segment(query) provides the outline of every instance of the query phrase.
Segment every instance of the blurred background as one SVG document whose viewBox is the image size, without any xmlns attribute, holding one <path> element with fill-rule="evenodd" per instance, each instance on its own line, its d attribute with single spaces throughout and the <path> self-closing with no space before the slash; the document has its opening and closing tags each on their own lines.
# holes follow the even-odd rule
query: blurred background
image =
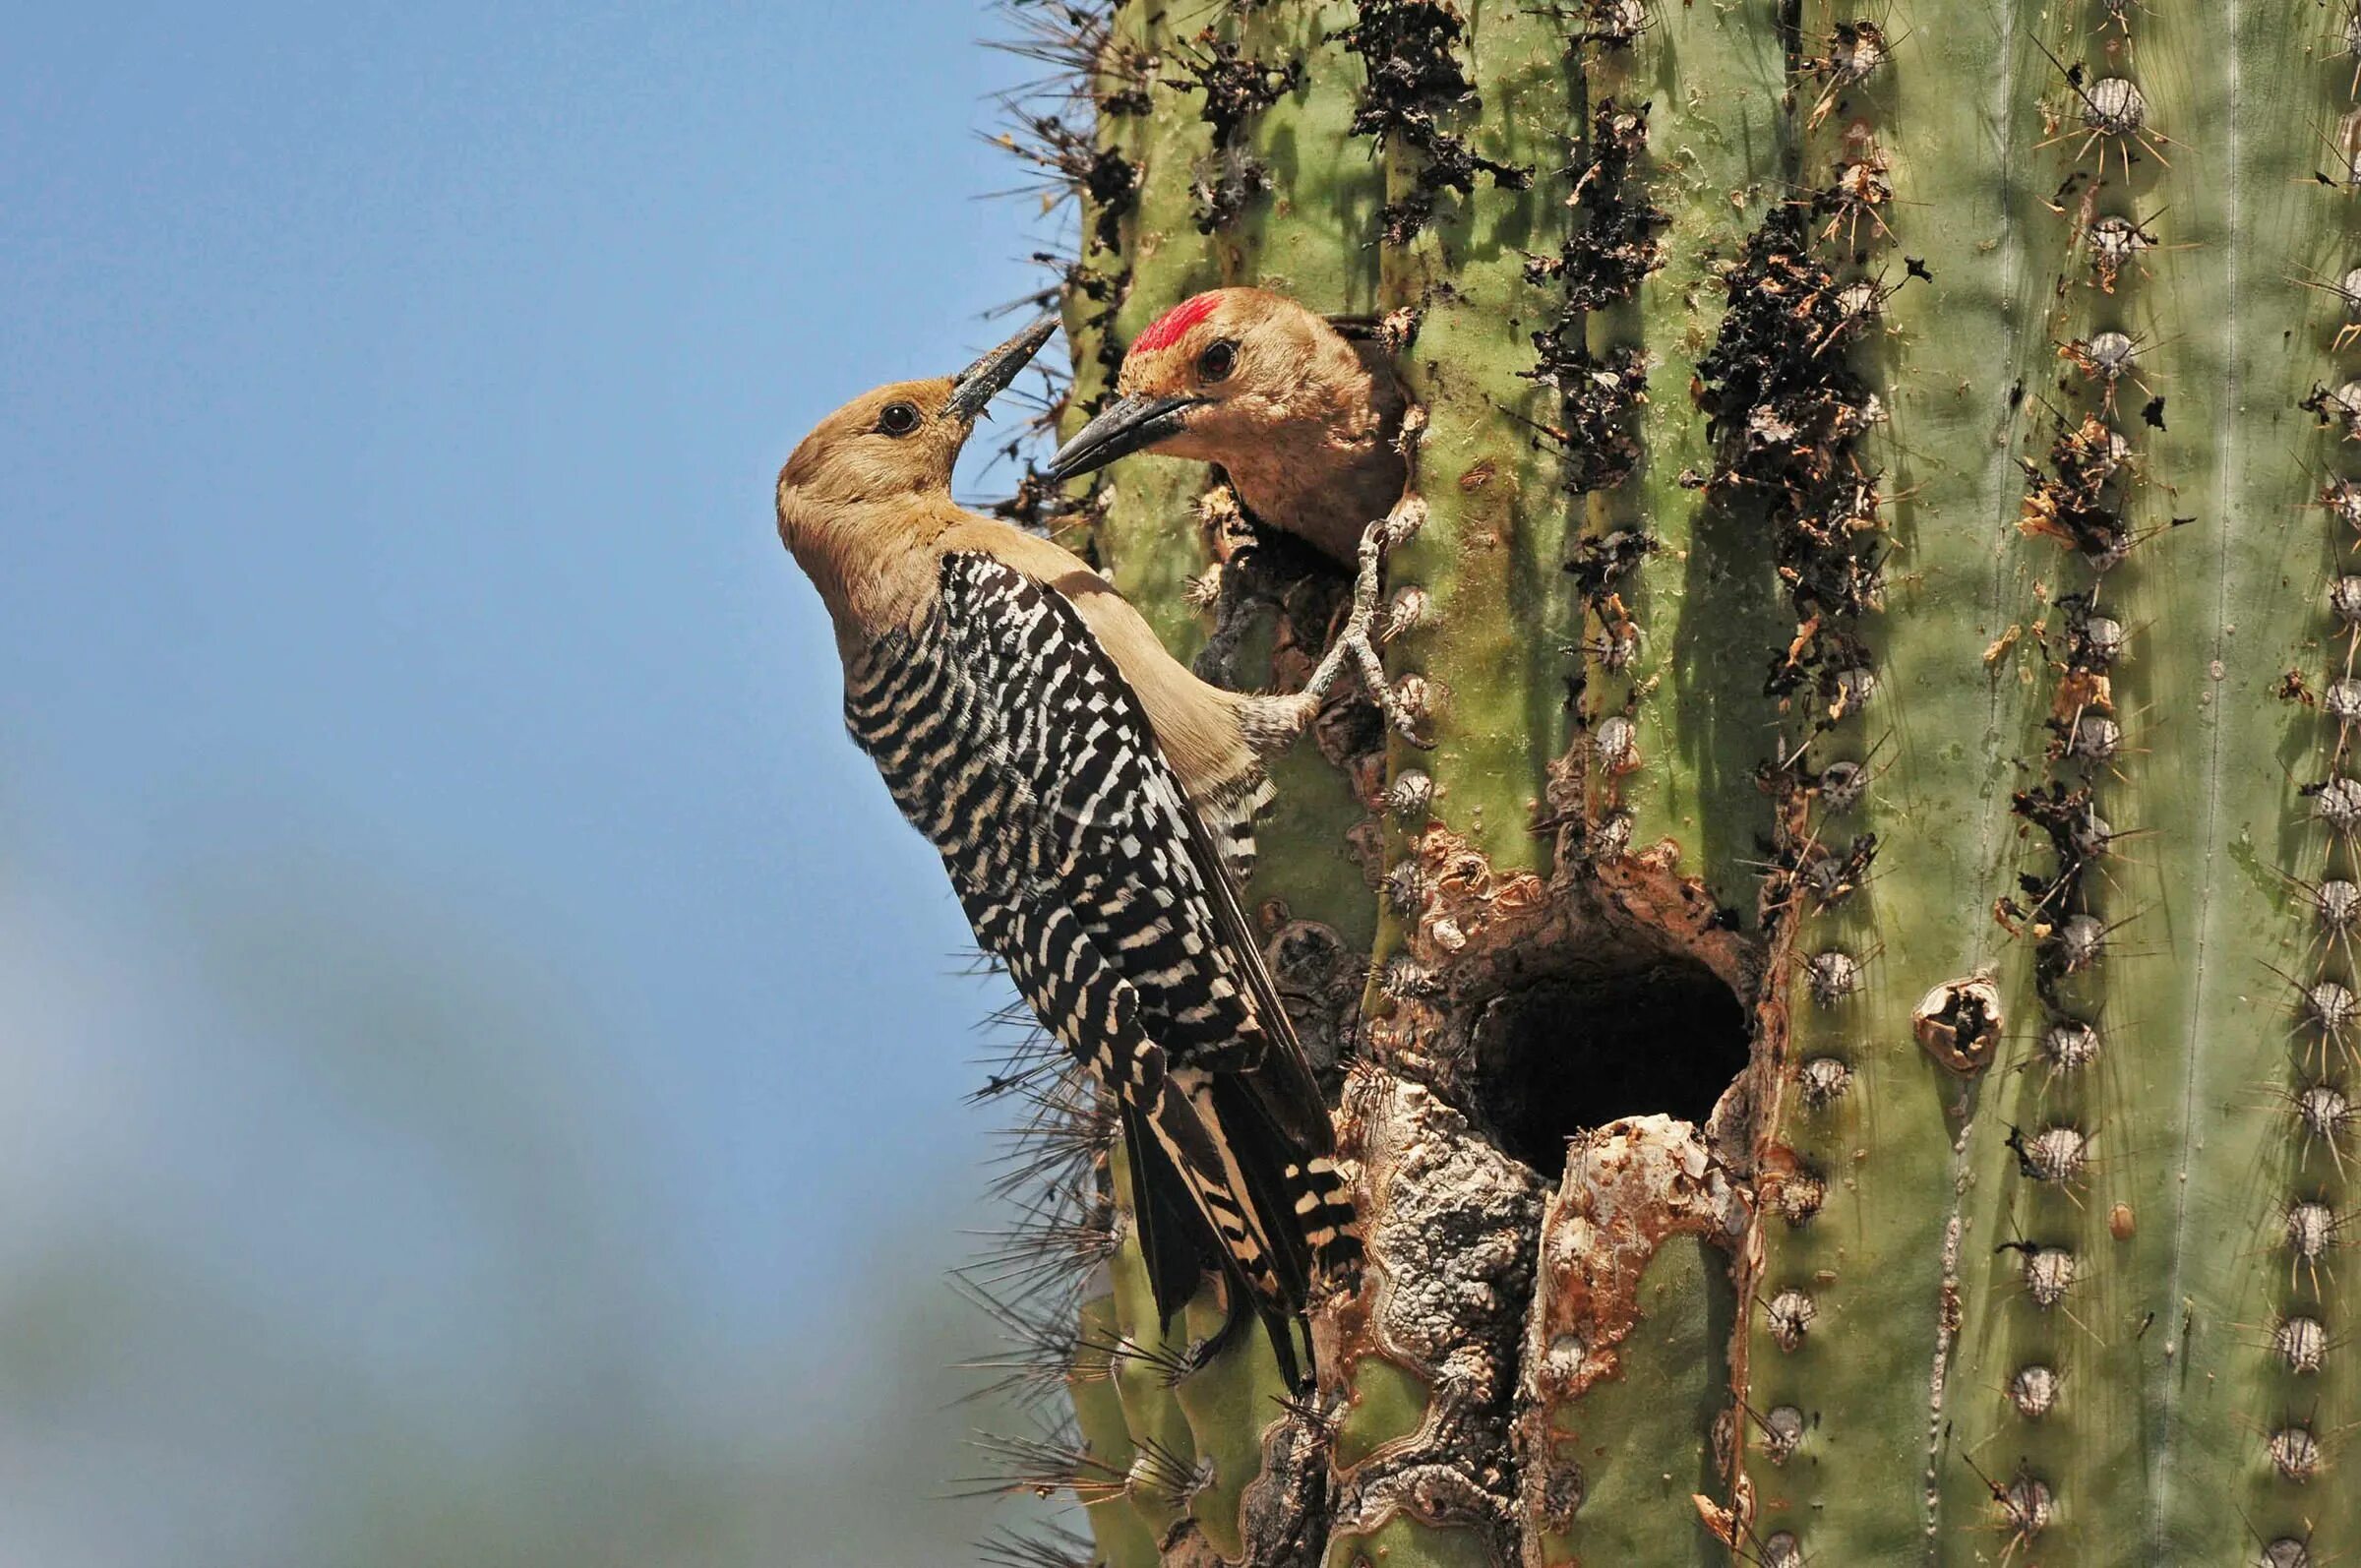
<svg viewBox="0 0 2361 1568">
<path fill-rule="evenodd" d="M 978 43 L 1003 27 L 981 0 L 646 7 L 408 4 L 9 7 L 0 70 L 0 1565 L 880 1564 L 961 1561 L 1010 1505 L 955 1500 L 976 1377 L 953 1366 L 991 1335 L 942 1278 L 973 1246 L 997 1113 L 965 1104 L 999 985 L 964 974 L 965 929 L 936 862 L 841 732 L 836 662 L 817 600 L 774 540 L 772 475 L 817 418 L 876 382 L 950 371 L 1006 331 L 982 313 L 1036 288 L 1059 218 L 990 194 L 1021 183 L 987 99 L 1039 70 Z M 1009 489 L 979 438 L 961 478 L 970 495 Z"/>
</svg>

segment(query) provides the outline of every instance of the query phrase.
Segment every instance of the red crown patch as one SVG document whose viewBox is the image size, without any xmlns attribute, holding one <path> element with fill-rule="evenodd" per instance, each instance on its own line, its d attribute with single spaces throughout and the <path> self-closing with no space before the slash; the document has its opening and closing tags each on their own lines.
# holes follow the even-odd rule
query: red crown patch
<svg viewBox="0 0 2361 1568">
<path fill-rule="evenodd" d="M 1158 350 L 1173 345 L 1191 329 L 1215 311 L 1221 302 L 1219 294 L 1203 293 L 1192 297 L 1174 307 L 1149 326 L 1131 345 L 1129 353 Z"/>
</svg>

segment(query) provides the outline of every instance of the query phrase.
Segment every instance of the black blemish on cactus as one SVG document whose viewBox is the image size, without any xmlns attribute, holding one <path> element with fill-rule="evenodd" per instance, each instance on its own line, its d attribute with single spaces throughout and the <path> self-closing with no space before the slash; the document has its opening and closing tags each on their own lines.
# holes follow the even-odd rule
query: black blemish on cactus
<svg viewBox="0 0 2361 1568">
<path fill-rule="evenodd" d="M 1603 356 L 1593 355 L 1582 344 L 1579 317 L 1532 336 L 1540 359 L 1535 368 L 1520 374 L 1559 392 L 1564 425 L 1523 420 L 1536 434 L 1562 450 L 1568 460 L 1567 488 L 1577 492 L 1611 489 L 1631 477 L 1644 452 L 1631 421 L 1633 411 L 1644 400 L 1647 384 L 1647 355 L 1629 346 L 1612 348 Z"/>
<path fill-rule="evenodd" d="M 1627 109 L 1608 96 L 1593 114 L 1586 161 L 1575 169 L 1572 194 L 1581 220 L 1556 257 L 1530 257 L 1525 271 L 1529 281 L 1562 283 L 1569 310 L 1593 312 L 1633 297 L 1643 279 L 1663 264 L 1661 233 L 1670 219 L 1633 181 L 1633 164 L 1647 147 L 1649 104 Z"/>
<path fill-rule="evenodd" d="M 2121 562 L 2137 542 L 2136 532 L 2120 507 L 2113 482 L 2128 469 L 2132 452 L 2123 438 L 2089 415 L 2075 425 L 2063 423 L 2049 451 L 2047 467 L 2020 458 L 2028 483 L 2018 525 L 2022 533 L 2050 537 L 2076 551 L 2094 572 L 2105 572 Z"/>
<path fill-rule="evenodd" d="M 1247 57 L 1237 42 L 1219 37 L 1209 27 L 1193 40 L 1194 56 L 1181 55 L 1179 62 L 1188 74 L 1187 79 L 1168 80 L 1166 85 L 1183 91 L 1201 91 L 1206 95 L 1200 117 L 1211 127 L 1216 147 L 1230 146 L 1247 119 L 1273 104 L 1303 82 L 1303 67 L 1300 59 L 1277 65 Z"/>
<path fill-rule="evenodd" d="M 1699 395 L 1717 451 L 1708 488 L 1756 500 L 1768 509 L 1779 573 L 1798 616 L 1796 636 L 1774 656 L 1765 690 L 1784 701 L 1807 692 L 1819 699 L 1814 728 L 1824 728 L 1857 709 L 1869 657 L 1853 624 L 1881 603 L 1884 557 L 1877 477 L 1862 470 L 1855 453 L 1859 438 L 1884 419 L 1883 407 L 1841 353 L 1883 298 L 1875 279 L 1841 280 L 1813 251 L 1810 226 L 1823 204 L 1811 200 L 1776 207 L 1748 237 L 1737 260 L 1724 272 L 1727 306 L 1716 342 L 1699 361 Z"/>
<path fill-rule="evenodd" d="M 1063 265 L 1063 276 L 1069 299 L 1079 296 L 1096 306 L 1083 317 L 1081 325 L 1088 336 L 1096 341 L 1094 359 L 1105 375 L 1101 392 L 1080 402 L 1080 410 L 1086 417 L 1102 411 L 1115 397 L 1115 387 L 1127 346 L 1113 325 L 1129 293 L 1133 273 L 1128 267 L 1113 272 L 1103 272 L 1079 261 Z M 1037 254 L 1034 260 L 1056 266 L 1057 257 Z"/>
<path fill-rule="evenodd" d="M 2299 407 L 2314 414 L 2322 428 L 2341 428 L 2347 439 L 2361 440 L 2361 382 L 2348 382 L 2332 389 L 2323 385 L 2315 385 L 2312 392 L 2299 402 Z"/>
<path fill-rule="evenodd" d="M 1578 47 L 1589 43 L 1608 50 L 1630 47 L 1649 27 L 1646 0 L 1583 0 L 1578 6 L 1551 5 L 1535 8 L 1535 14 L 1548 16 L 1569 27 L 1569 40 Z"/>
<path fill-rule="evenodd" d="M 1238 42 L 1222 38 L 1209 27 L 1193 40 L 1193 53 L 1178 54 L 1178 63 L 1189 74 L 1184 78 L 1167 80 L 1165 86 L 1205 94 L 1200 116 L 1212 129 L 1212 153 L 1196 167 L 1192 184 L 1198 205 L 1196 223 L 1200 232 L 1209 234 L 1231 225 L 1253 198 L 1270 187 L 1269 167 L 1251 152 L 1239 136 L 1246 121 L 1302 84 L 1304 67 L 1300 59 L 1278 66 L 1245 56 Z"/>
<path fill-rule="evenodd" d="M 1562 569 L 1574 578 L 1579 592 L 1586 602 L 1602 599 L 1626 574 L 1663 548 L 1661 538 L 1644 528 L 1624 528 L 1601 535 L 1587 535 L 1578 541 L 1574 558 Z M 2361 589 L 2356 589 L 2357 599 L 2361 599 Z"/>
<path fill-rule="evenodd" d="M 1453 51 L 1465 33 L 1465 21 L 1451 8 L 1424 0 L 1362 0 L 1356 23 L 1329 36 L 1362 59 L 1368 84 L 1351 126 L 1352 135 L 1374 137 L 1381 149 L 1397 138 L 1423 155 L 1415 192 L 1384 207 L 1380 215 L 1384 243 L 1402 246 L 1432 221 L 1442 190 L 1471 195 L 1479 175 L 1488 176 L 1495 186 L 1519 191 L 1531 185 L 1532 168 L 1496 162 L 1476 152 L 1466 138 L 1442 130 L 1441 114 L 1479 106 L 1479 96 Z"/>
</svg>

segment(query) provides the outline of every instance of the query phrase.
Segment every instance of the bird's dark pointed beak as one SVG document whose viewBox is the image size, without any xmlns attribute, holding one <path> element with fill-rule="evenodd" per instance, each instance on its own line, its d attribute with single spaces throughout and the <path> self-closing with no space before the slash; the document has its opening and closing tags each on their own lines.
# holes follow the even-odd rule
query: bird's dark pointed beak
<svg viewBox="0 0 2361 1568">
<path fill-rule="evenodd" d="M 1031 360 L 1057 329 L 1057 318 L 1046 315 L 995 349 L 988 352 L 952 377 L 953 389 L 943 411 L 961 419 L 972 420 L 979 416 L 993 397 L 1005 389 Z"/>
<path fill-rule="evenodd" d="M 1195 396 L 1123 397 L 1100 412 L 1059 450 L 1043 471 L 1051 480 L 1060 482 L 1096 470 L 1124 455 L 1153 446 L 1182 432 L 1184 411 L 1210 400 Z"/>
</svg>

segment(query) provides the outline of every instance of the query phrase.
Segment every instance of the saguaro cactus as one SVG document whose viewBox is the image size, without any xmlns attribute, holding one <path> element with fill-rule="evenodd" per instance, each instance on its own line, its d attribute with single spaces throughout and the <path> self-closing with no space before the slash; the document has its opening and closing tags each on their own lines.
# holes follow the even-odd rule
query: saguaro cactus
<svg viewBox="0 0 2361 1568">
<path fill-rule="evenodd" d="M 1059 263 L 1075 374 L 1059 416 L 1069 429 L 1101 401 L 1128 337 L 1188 291 L 1227 281 L 1276 287 L 1381 333 L 1425 417 L 1412 463 L 1430 520 L 1391 561 L 1393 674 L 1416 678 L 1433 750 L 1412 749 L 1348 697 L 1289 767 L 1254 887 L 1278 976 L 1332 1082 L 1370 1246 L 1364 1277 L 1318 1307 L 1319 1393 L 1290 1397 L 1253 1335 L 1197 1368 L 1185 1355 L 1219 1304 L 1158 1330 L 1087 1098 L 1040 1088 L 1040 1249 L 1075 1269 L 1002 1291 L 1043 1357 L 1053 1437 L 1016 1448 L 1027 1482 L 1080 1494 L 1092 1544 L 1024 1561 L 1356 1564 L 2325 1563 L 2361 1559 L 2357 1111 L 2361 646 L 2361 17 L 2343 0 L 1234 0 L 1197 6 L 1014 2 L 1023 46 L 1067 67 L 1069 101 L 1020 108 L 1015 143 L 1079 195 L 1078 253 Z M 1095 557 L 1180 648 L 1264 607 L 1246 678 L 1298 680 L 1326 633 L 1339 583 L 1257 533 L 1206 468 L 1135 457 L 1063 497 L 1029 488 L 1021 512 Z"/>
</svg>

